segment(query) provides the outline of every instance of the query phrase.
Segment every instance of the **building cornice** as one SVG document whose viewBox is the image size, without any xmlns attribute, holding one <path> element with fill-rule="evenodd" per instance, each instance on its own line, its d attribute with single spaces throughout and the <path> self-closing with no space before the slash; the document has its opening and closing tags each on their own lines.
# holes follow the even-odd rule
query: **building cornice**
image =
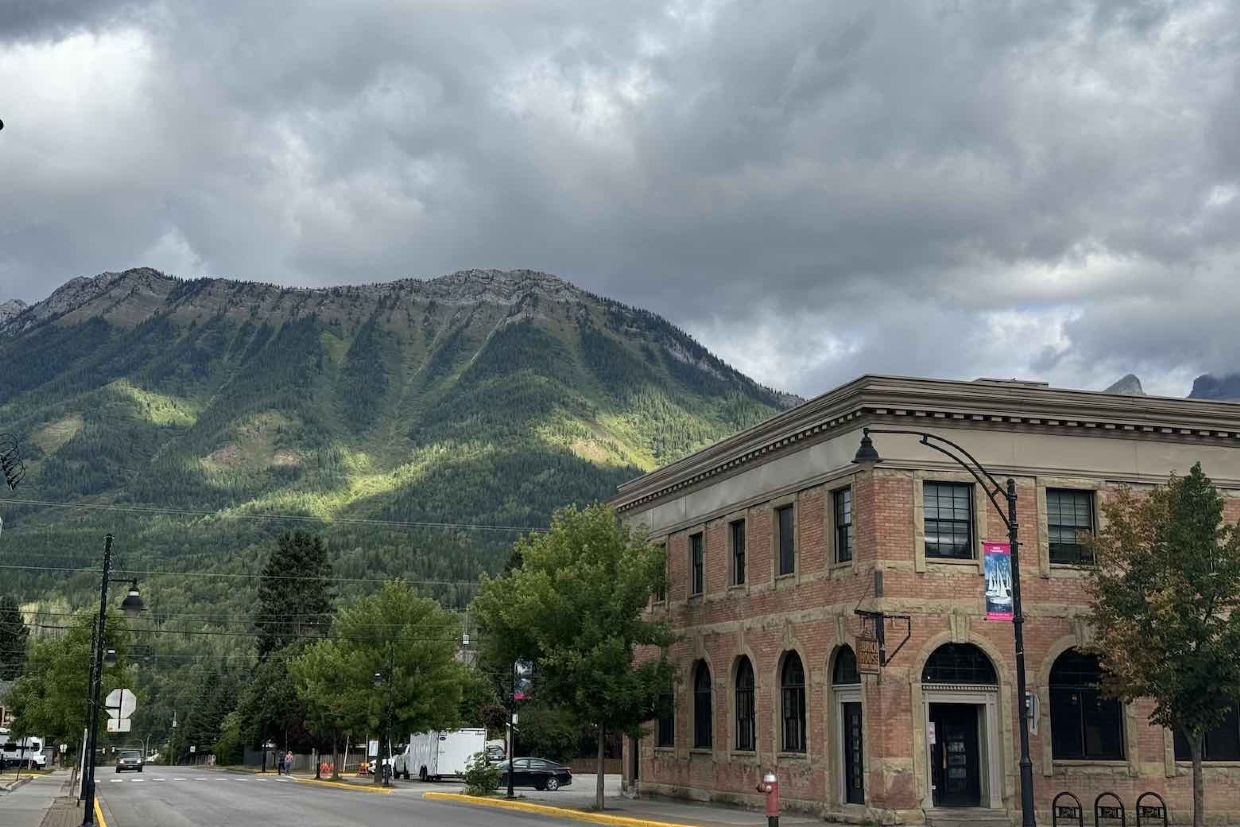
<svg viewBox="0 0 1240 827">
<path fill-rule="evenodd" d="M 714 478 L 732 475 L 744 467 L 762 464 L 779 455 L 865 424 L 923 419 L 938 420 L 944 426 L 1044 432 L 1106 437 L 1240 446 L 1240 405 L 1234 403 L 1147 396 L 1123 396 L 1097 392 L 1057 389 L 1033 383 L 984 380 L 972 382 L 866 375 L 667 466 L 621 485 L 610 502 L 621 513 L 699 486 Z"/>
</svg>

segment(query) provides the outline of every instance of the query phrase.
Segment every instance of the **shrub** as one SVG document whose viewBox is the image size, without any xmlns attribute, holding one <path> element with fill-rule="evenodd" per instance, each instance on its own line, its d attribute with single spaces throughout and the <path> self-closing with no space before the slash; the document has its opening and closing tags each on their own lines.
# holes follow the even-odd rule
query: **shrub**
<svg viewBox="0 0 1240 827">
<path fill-rule="evenodd" d="M 502 773 L 502 766 L 490 764 L 487 760 L 484 753 L 476 753 L 467 764 L 464 776 L 465 784 L 465 794 L 473 796 L 487 796 L 494 792 L 498 786 Z"/>
</svg>

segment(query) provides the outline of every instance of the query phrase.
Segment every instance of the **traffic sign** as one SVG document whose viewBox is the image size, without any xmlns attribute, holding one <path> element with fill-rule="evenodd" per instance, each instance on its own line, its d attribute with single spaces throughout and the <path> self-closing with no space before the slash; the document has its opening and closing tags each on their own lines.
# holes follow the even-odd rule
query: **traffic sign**
<svg viewBox="0 0 1240 827">
<path fill-rule="evenodd" d="M 107 732 L 112 733 L 125 733 L 131 731 L 132 721 L 128 718 L 109 718 L 107 722 Z"/>
<path fill-rule="evenodd" d="M 189 745 L 189 752 L 192 754 L 196 752 L 196 747 L 195 745 L 191 745 L 190 747 Z"/>
<path fill-rule="evenodd" d="M 105 702 L 105 708 L 111 718 L 128 719 L 136 709 L 136 697 L 129 689 L 114 689 L 107 696 Z"/>
</svg>

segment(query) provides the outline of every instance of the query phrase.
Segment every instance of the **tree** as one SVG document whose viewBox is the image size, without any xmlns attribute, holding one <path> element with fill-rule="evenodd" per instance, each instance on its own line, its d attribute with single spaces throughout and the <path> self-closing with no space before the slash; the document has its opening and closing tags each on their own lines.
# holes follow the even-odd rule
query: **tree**
<svg viewBox="0 0 1240 827">
<path fill-rule="evenodd" d="M 333 760 L 331 779 L 340 780 L 340 741 L 347 734 L 362 730 L 367 720 L 367 697 L 365 692 L 357 693 L 358 686 L 368 678 L 359 660 L 335 639 L 320 639 L 311 643 L 300 657 L 289 664 L 289 674 L 293 679 L 298 697 L 305 703 L 308 724 L 313 728 L 330 733 Z"/>
<path fill-rule="evenodd" d="M 87 724 L 87 700 L 90 675 L 92 631 L 98 616 L 90 610 L 75 615 L 62 637 L 36 642 L 31 646 L 25 670 L 9 693 L 8 702 L 15 715 L 12 737 L 36 735 L 73 745 L 80 745 L 79 739 Z M 114 610 L 109 612 L 106 631 L 108 645 L 117 651 L 118 664 L 104 667 L 101 700 L 114 688 L 132 688 L 128 656 L 130 636 L 121 612 Z M 99 730 L 103 733 L 108 715 L 101 707 L 98 711 Z"/>
<path fill-rule="evenodd" d="M 392 702 L 392 733 L 411 733 L 450 728 L 458 724 L 465 668 L 455 660 L 460 631 L 458 619 L 431 599 L 417 596 L 404 581 L 387 581 L 375 595 L 362 598 L 337 612 L 329 639 L 312 642 L 304 655 L 289 665 L 299 696 L 305 701 L 315 724 L 332 733 L 334 757 L 341 735 L 365 731 L 382 732 L 385 728 L 389 691 Z M 375 685 L 374 675 L 382 675 L 382 683 Z"/>
<path fill-rule="evenodd" d="M 522 562 L 501 578 L 484 581 L 472 608 L 479 619 L 487 659 L 493 663 L 511 663 L 521 656 L 534 662 L 536 694 L 546 703 L 562 706 L 579 719 L 597 726 L 598 768 L 596 807 L 603 809 L 603 755 L 607 730 L 631 732 L 655 715 L 659 696 L 671 689 L 673 671 L 664 651 L 673 638 L 667 624 L 647 617 L 647 603 L 663 581 L 664 552 L 648 544 L 637 533 L 619 524 L 612 509 L 595 505 L 581 510 L 569 508 L 556 512 L 550 532 L 521 538 L 514 553 Z M 638 662 L 638 647 L 647 647 L 650 654 Z"/>
<path fill-rule="evenodd" d="M 305 637 L 316 637 L 325 634 L 330 626 L 332 596 L 330 587 L 331 567 L 323 539 L 305 532 L 298 531 L 284 534 L 279 538 L 277 546 L 264 567 L 258 590 L 258 605 L 254 618 L 258 634 L 258 651 L 260 659 Z"/>
<path fill-rule="evenodd" d="M 16 601 L 10 597 L 5 597 L 0 600 L 0 680 L 15 680 L 21 675 L 27 656 L 27 644 L 29 633 Z"/>
<path fill-rule="evenodd" d="M 305 703 L 298 695 L 289 668 L 290 662 L 304 651 L 307 642 L 300 641 L 273 653 L 256 665 L 251 678 L 241 691 L 237 707 L 239 730 L 243 742 L 254 748 L 261 748 L 265 737 L 279 735 L 281 747 L 298 751 L 320 746 L 318 734 L 307 729 L 308 714 Z"/>
<path fill-rule="evenodd" d="M 1125 488 L 1103 508 L 1107 521 L 1105 529 L 1091 541 L 1098 563 L 1091 580 L 1093 603 L 1090 620 L 1096 636 L 1096 649 L 1104 668 L 1103 691 L 1127 702 L 1146 696 L 1156 704 L 1150 721 L 1184 735 L 1191 749 L 1195 827 L 1205 824 L 1202 756 L 1204 733 L 1221 722 L 1228 707 L 1240 697 L 1240 596 L 1240 527 L 1223 524 L 1223 499 L 1197 463 L 1185 478 L 1174 477 L 1141 499 Z"/>
</svg>

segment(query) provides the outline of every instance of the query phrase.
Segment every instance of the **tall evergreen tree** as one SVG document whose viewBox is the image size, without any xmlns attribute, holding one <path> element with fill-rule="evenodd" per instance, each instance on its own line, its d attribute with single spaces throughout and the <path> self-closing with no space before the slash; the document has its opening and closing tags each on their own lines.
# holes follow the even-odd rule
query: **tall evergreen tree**
<svg viewBox="0 0 1240 827">
<path fill-rule="evenodd" d="M 16 601 L 10 597 L 0 598 L 0 680 L 16 680 L 22 673 L 26 660 L 29 631 L 25 624 Z"/>
<path fill-rule="evenodd" d="M 306 532 L 297 531 L 283 534 L 263 570 L 258 592 L 258 605 L 254 620 L 258 633 L 258 652 L 260 659 L 303 638 L 323 636 L 330 628 L 332 595 L 330 585 L 331 569 L 326 547 L 321 538 Z"/>
</svg>

